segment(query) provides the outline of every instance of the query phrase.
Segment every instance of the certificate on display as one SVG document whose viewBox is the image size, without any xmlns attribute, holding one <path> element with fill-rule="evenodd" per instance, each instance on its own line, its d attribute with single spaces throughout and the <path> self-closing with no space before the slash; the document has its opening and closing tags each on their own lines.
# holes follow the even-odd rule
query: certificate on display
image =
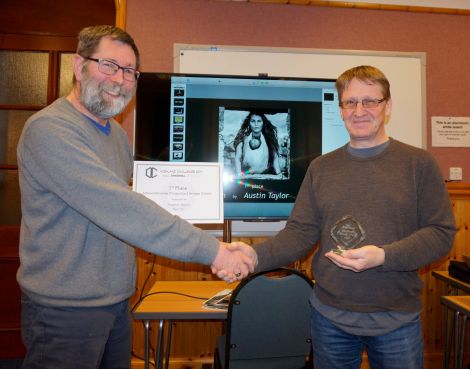
<svg viewBox="0 0 470 369">
<path fill-rule="evenodd" d="M 146 161 L 134 161 L 134 169 L 133 190 L 144 195 L 172 214 L 177 215 L 191 223 L 223 223 L 223 194 L 222 167 L 221 163 L 168 162 Z"/>
</svg>

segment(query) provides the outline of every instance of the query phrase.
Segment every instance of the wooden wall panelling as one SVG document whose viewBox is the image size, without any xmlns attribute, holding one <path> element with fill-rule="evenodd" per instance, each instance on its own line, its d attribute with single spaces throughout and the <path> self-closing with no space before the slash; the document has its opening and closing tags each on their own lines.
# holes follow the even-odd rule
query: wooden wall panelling
<svg viewBox="0 0 470 369">
<path fill-rule="evenodd" d="M 458 184 L 450 183 L 448 188 L 458 229 L 454 242 L 454 246 L 448 256 L 420 270 L 420 275 L 424 283 L 422 297 L 424 308 L 422 314 L 425 349 L 426 369 L 432 369 L 440 367 L 444 345 L 443 308 L 440 302 L 440 296 L 449 293 L 445 289 L 444 284 L 432 277 L 432 270 L 447 270 L 450 260 L 461 260 L 463 255 L 470 254 L 470 184 Z M 171 367 L 178 368 L 182 365 L 186 368 L 201 368 L 201 363 L 211 363 L 216 340 L 222 332 L 222 323 L 217 321 L 199 322 L 201 321 L 182 322 L 174 321 L 173 326 L 173 332 L 171 356 Z M 133 302 L 140 295 L 145 278 L 151 273 L 145 288 L 146 291 L 156 280 L 209 280 L 214 279 L 208 267 L 195 264 L 183 263 L 164 258 L 157 257 L 155 265 L 152 265 L 153 255 L 138 250 L 138 271 L 137 290 Z M 133 351 L 143 358 L 144 352 L 144 331 L 141 322 L 134 322 L 133 333 Z M 293 265 L 313 277 L 310 268 L 313 252 Z M 251 244 L 262 242 L 266 238 L 233 238 Z M 152 322 L 152 348 L 156 347 L 156 338 L 157 326 Z M 470 351 L 470 340 L 466 341 L 466 351 Z"/>
<path fill-rule="evenodd" d="M 451 252 L 444 258 L 421 270 L 420 273 L 424 283 L 423 296 L 423 303 L 424 307 L 422 315 L 423 323 L 423 331 L 425 343 L 425 356 L 441 361 L 445 341 L 443 321 L 444 309 L 440 301 L 441 296 L 450 293 L 446 289 L 443 282 L 436 280 L 432 275 L 432 270 L 447 270 L 450 260 L 462 260 L 462 255 L 470 255 L 470 233 L 469 229 L 470 221 L 470 184 L 454 183 L 450 183 L 448 187 L 451 198 L 454 215 L 456 219 L 457 231 Z M 468 353 L 470 350 L 470 340 L 467 339 L 465 350 L 467 354 L 464 366 L 470 363 L 470 359 Z"/>
<path fill-rule="evenodd" d="M 96 1 L 92 0 L 84 0 L 77 2 L 60 2 L 52 0 L 2 0 L 0 7 L 0 50 L 11 50 L 47 51 L 51 54 L 49 69 L 48 102 L 52 102 L 57 96 L 58 51 L 75 51 L 78 31 L 85 26 L 93 24 L 113 24 L 115 20 L 115 6 L 113 0 Z M 2 298 L 0 304 L 0 358 L 18 358 L 24 355 L 24 348 L 21 341 L 20 332 L 20 290 L 16 281 L 16 274 L 19 264 L 18 250 L 19 238 L 19 225 L 2 225 L 0 227 L 0 281 L 2 288 Z M 0 110 L 39 110 L 42 106 L 18 104 L 16 105 L 2 105 Z M 16 170 L 16 164 L 1 164 L 2 169 Z"/>
<path fill-rule="evenodd" d="M 470 15 L 470 10 L 466 9 L 460 9 L 454 4 L 448 3 L 449 8 L 439 7 L 429 6 L 429 3 L 415 2 L 410 1 L 407 5 L 403 5 L 391 4 L 386 1 L 367 2 L 335 1 L 307 0 L 218 0 L 221 1 L 235 1 L 239 2 L 241 1 L 257 3 L 255 2 L 292 5 L 306 5 L 330 7 L 359 8 L 357 9 L 389 10 L 412 12 L 423 12 L 436 13 Z"/>
<path fill-rule="evenodd" d="M 161 280 L 212 280 L 217 278 L 212 276 L 209 267 L 197 264 L 186 263 L 180 262 L 162 257 L 155 257 L 151 254 L 137 249 L 137 260 L 138 268 L 136 293 L 131 300 L 131 306 L 135 306 L 141 295 L 144 296 L 155 282 Z M 221 322 L 213 321 L 206 322 L 196 321 L 188 321 L 182 322 L 174 321 L 172 327 L 172 333 L 173 333 L 171 354 L 172 358 L 183 358 L 188 361 L 196 360 L 212 360 L 213 351 L 215 339 L 222 333 L 222 326 Z M 133 323 L 133 353 L 136 357 L 140 358 L 144 357 L 144 337 L 145 333 L 143 325 L 139 320 Z M 158 327 L 156 322 L 151 324 L 151 343 L 152 355 L 157 346 L 156 336 L 158 331 Z"/>
</svg>

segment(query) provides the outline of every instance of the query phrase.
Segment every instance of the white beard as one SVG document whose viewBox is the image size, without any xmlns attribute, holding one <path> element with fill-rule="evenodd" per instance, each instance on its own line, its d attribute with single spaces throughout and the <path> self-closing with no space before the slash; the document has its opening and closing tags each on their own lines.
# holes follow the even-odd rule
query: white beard
<svg viewBox="0 0 470 369">
<path fill-rule="evenodd" d="M 136 89 L 129 90 L 110 81 L 97 82 L 87 74 L 86 68 L 82 72 L 83 78 L 81 82 L 81 90 L 80 95 L 82 104 L 95 116 L 102 119 L 109 119 L 121 113 L 130 101 Z M 105 95 L 108 93 L 115 95 L 119 94 L 119 98 L 114 98 L 110 99 Z"/>
</svg>

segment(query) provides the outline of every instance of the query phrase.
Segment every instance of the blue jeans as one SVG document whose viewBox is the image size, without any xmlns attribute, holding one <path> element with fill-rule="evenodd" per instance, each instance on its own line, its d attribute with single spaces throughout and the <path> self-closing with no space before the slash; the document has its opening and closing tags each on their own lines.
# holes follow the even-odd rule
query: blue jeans
<svg viewBox="0 0 470 369">
<path fill-rule="evenodd" d="M 366 350 L 371 369 L 423 369 L 423 344 L 421 320 L 417 319 L 389 333 L 378 336 L 357 336 L 349 334 L 338 328 L 312 308 L 311 319 L 311 328 L 314 363 L 314 369 L 360 369 L 363 351 Z"/>
<path fill-rule="evenodd" d="M 54 307 L 41 305 L 22 294 L 22 338 L 27 350 L 26 356 L 23 362 L 22 369 L 129 369 L 131 356 L 131 324 L 128 300 L 110 306 L 73 308 L 69 307 Z"/>
</svg>

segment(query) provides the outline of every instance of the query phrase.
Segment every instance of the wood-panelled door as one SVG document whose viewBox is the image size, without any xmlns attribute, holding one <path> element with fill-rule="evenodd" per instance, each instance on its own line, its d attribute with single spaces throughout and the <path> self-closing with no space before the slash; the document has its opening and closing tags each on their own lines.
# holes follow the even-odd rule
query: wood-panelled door
<svg viewBox="0 0 470 369">
<path fill-rule="evenodd" d="M 76 48 L 78 31 L 83 27 L 95 24 L 114 24 L 116 15 L 115 0 L 82 0 L 78 2 L 59 2 L 52 0 L 2 0 L 0 7 L 0 84 L 0 281 L 2 288 L 2 296 L 0 300 L 0 358 L 18 358 L 23 356 L 24 350 L 20 336 L 20 292 L 16 280 L 16 274 L 19 264 L 18 249 L 21 214 L 16 147 L 26 120 L 37 111 L 69 92 L 72 82 L 71 58 Z"/>
</svg>

